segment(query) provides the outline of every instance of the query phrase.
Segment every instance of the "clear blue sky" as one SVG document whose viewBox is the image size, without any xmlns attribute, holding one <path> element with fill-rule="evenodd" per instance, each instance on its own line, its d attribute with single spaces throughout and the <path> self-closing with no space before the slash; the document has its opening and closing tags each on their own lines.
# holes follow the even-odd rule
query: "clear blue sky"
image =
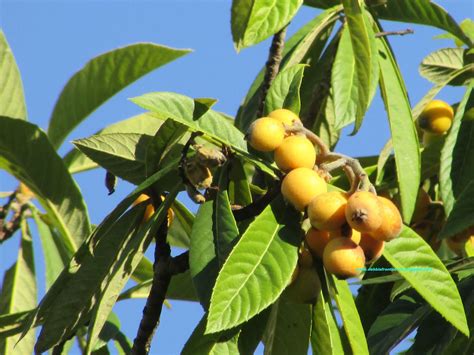
<svg viewBox="0 0 474 355">
<path fill-rule="evenodd" d="M 246 49 L 237 54 L 233 47 L 230 30 L 230 1 L 184 1 L 66 1 L 0 0 L 0 24 L 11 46 L 22 74 L 30 121 L 45 129 L 57 96 L 69 77 L 93 57 L 114 48 L 137 42 L 153 42 L 179 48 L 192 48 L 195 52 L 152 73 L 118 94 L 88 118 L 68 139 L 59 152 L 63 154 L 71 149 L 70 140 L 88 136 L 106 125 L 141 112 L 138 108 L 126 99 L 153 91 L 174 91 L 193 97 L 213 97 L 219 99 L 215 109 L 234 115 L 250 84 L 267 58 L 268 40 L 252 48 Z M 400 30 L 409 27 L 415 30 L 415 35 L 391 38 L 413 105 L 426 93 L 432 85 L 418 75 L 418 66 L 423 57 L 433 50 L 454 45 L 449 40 L 431 40 L 442 31 L 432 28 L 385 22 L 385 30 Z M 152 345 L 152 354 L 177 354 L 203 314 L 199 305 L 183 302 L 171 302 L 172 310 L 164 310 L 160 326 Z M 341 152 L 359 156 L 378 154 L 389 136 L 387 120 L 380 98 L 377 96 L 358 135 L 354 137 L 344 136 L 337 148 Z M 131 185 L 120 181 L 116 194 L 108 197 L 102 184 L 104 175 L 102 169 L 75 175 L 89 208 L 92 222 L 97 223 L 132 189 Z M 144 300 L 120 302 L 115 310 L 120 316 L 124 332 L 133 340 L 141 316 Z M 436 1 L 448 10 L 458 22 L 473 15 L 472 0 Z M 14 262 L 18 237 L 0 246 L 0 273 Z M 317 14 L 319 10 L 303 7 L 289 28 L 290 34 Z M 450 103 L 460 99 L 460 89 L 446 89 L 438 96 Z M 12 190 L 17 184 L 0 171 L 0 191 Z M 37 271 L 42 272 L 43 266 L 37 261 Z M 40 284 L 40 293 L 44 293 L 44 286 Z"/>
</svg>

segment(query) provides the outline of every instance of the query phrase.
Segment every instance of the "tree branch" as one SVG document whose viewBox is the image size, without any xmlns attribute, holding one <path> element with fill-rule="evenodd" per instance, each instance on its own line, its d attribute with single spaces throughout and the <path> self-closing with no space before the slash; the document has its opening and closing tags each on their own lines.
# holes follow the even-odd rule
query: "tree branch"
<svg viewBox="0 0 474 355">
<path fill-rule="evenodd" d="M 239 209 L 235 209 L 232 211 L 235 219 L 238 222 L 250 218 L 254 217 L 261 213 L 266 207 L 280 192 L 281 185 L 281 181 L 279 179 L 262 197 L 254 201 L 248 205 L 244 207 Z"/>
<path fill-rule="evenodd" d="M 286 32 L 286 27 L 285 27 L 275 34 L 273 38 L 269 53 L 268 59 L 266 63 L 266 69 L 264 79 L 261 88 L 261 94 L 260 101 L 257 112 L 256 117 L 262 117 L 264 111 L 266 95 L 272 83 L 279 71 L 283 53 L 284 43 Z"/>
<path fill-rule="evenodd" d="M 394 31 L 386 31 L 375 33 L 375 37 L 377 38 L 385 36 L 395 35 L 399 35 L 401 36 L 414 33 L 414 30 L 412 29 L 404 29 L 406 30 Z"/>
</svg>

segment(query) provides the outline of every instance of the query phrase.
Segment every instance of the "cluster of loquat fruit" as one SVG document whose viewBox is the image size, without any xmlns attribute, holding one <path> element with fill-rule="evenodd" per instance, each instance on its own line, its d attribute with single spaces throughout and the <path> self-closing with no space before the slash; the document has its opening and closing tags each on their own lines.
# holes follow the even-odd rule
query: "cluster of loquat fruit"
<svg viewBox="0 0 474 355">
<path fill-rule="evenodd" d="M 316 163 L 316 147 L 308 137 L 299 117 L 288 109 L 278 109 L 257 120 L 250 126 L 247 136 L 250 145 L 256 150 L 266 152 L 274 152 L 274 160 L 279 169 L 285 173 L 281 186 L 281 194 L 295 209 L 306 213 L 311 226 L 308 230 L 299 255 L 299 268 L 304 269 L 312 266 L 312 257 L 321 259 L 326 270 L 341 279 L 358 276 L 366 263 L 375 261 L 382 253 L 385 243 L 398 236 L 402 227 L 402 220 L 398 209 L 393 202 L 370 191 L 359 190 L 352 192 L 328 191 L 328 185 Z M 295 270 L 294 280 L 298 271 Z"/>
</svg>

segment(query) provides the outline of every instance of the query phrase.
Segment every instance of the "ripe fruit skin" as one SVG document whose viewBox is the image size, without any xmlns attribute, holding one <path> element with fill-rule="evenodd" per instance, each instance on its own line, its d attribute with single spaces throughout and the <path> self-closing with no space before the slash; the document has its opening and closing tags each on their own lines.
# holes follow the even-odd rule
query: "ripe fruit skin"
<svg viewBox="0 0 474 355">
<path fill-rule="evenodd" d="M 286 172 L 300 167 L 313 168 L 316 160 L 316 152 L 312 143 L 305 136 L 297 135 L 293 135 L 284 139 L 280 146 L 274 151 L 274 159 L 279 169 Z"/>
<path fill-rule="evenodd" d="M 339 228 L 346 223 L 345 210 L 347 203 L 347 197 L 345 193 L 337 191 L 326 192 L 315 197 L 310 203 L 307 210 L 311 225 L 315 228 L 322 230 L 334 230 Z"/>
<path fill-rule="evenodd" d="M 367 234 L 362 234 L 359 244 L 363 251 L 366 259 L 366 263 L 370 263 L 376 261 L 382 255 L 384 248 L 385 242 L 378 240 L 374 239 Z"/>
<path fill-rule="evenodd" d="M 151 218 L 155 211 L 154 207 L 149 196 L 146 194 L 142 194 L 138 196 L 138 198 L 133 202 L 133 206 L 137 205 L 142 202 L 147 201 L 151 201 L 147 205 L 143 216 L 142 223 L 146 223 Z"/>
<path fill-rule="evenodd" d="M 278 109 L 273 111 L 267 116 L 276 119 L 282 123 L 283 124 L 289 126 L 293 125 L 294 122 L 301 122 L 300 118 L 294 113 L 291 111 L 287 109 Z"/>
<path fill-rule="evenodd" d="M 358 231 L 352 228 L 347 224 L 345 224 L 340 228 L 329 232 L 329 235 L 331 239 L 340 238 L 346 238 L 352 240 L 354 243 L 359 244 L 361 239 L 361 232 Z"/>
<path fill-rule="evenodd" d="M 447 103 L 441 100 L 433 100 L 425 107 L 419 118 L 419 126 L 424 130 L 430 133 L 441 135 L 448 131 L 451 126 L 454 113 L 453 108 Z"/>
<path fill-rule="evenodd" d="M 291 203 L 298 211 L 303 211 L 313 198 L 322 193 L 327 192 L 327 184 L 314 170 L 307 168 L 297 168 L 288 173 L 283 180 L 281 187 L 281 191 L 285 199 Z"/>
<path fill-rule="evenodd" d="M 382 207 L 383 222 L 377 230 L 373 232 L 368 233 L 372 238 L 383 241 L 389 241 L 394 239 L 400 234 L 402 227 L 403 222 L 400 214 L 397 208 L 393 202 L 386 198 L 382 197 L 377 197 Z"/>
<path fill-rule="evenodd" d="M 281 122 L 273 118 L 268 117 L 264 117 L 258 119 L 252 123 L 249 129 L 248 136 L 249 144 L 255 149 L 259 151 L 265 152 L 269 152 L 274 150 L 282 143 L 285 136 L 285 130 Z"/>
<path fill-rule="evenodd" d="M 335 275 L 340 279 L 344 279 L 357 276 L 361 273 L 360 269 L 364 267 L 365 263 L 365 257 L 362 248 L 348 238 L 336 238 L 330 240 L 324 251 L 323 258 L 323 263 L 326 270 Z"/>
<path fill-rule="evenodd" d="M 352 228 L 364 233 L 372 232 L 378 229 L 382 223 L 382 215 L 381 211 L 382 207 L 376 195 L 366 191 L 357 191 L 349 197 L 345 211 L 346 220 Z"/>
<path fill-rule="evenodd" d="M 145 223 L 149 221 L 149 220 L 153 215 L 155 211 L 155 210 L 150 198 L 147 194 L 141 193 L 143 194 L 139 195 L 132 205 L 135 206 L 142 202 L 147 201 L 151 201 L 147 204 L 142 221 L 142 223 Z M 170 208 L 167 212 L 167 222 L 168 226 L 170 226 L 174 218 L 174 213 L 172 209 Z M 161 196 L 161 200 L 164 201 L 164 196 Z"/>
<path fill-rule="evenodd" d="M 330 239 L 329 232 L 325 231 L 321 231 L 313 228 L 310 228 L 306 234 L 305 239 L 307 245 L 309 249 L 313 255 L 322 259 L 324 250 Z"/>
</svg>

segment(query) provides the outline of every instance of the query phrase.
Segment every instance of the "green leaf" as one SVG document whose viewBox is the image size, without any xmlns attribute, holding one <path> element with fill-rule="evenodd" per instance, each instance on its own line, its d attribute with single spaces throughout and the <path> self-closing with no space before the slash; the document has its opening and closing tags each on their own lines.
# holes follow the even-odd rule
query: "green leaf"
<svg viewBox="0 0 474 355">
<path fill-rule="evenodd" d="M 191 232 L 195 217 L 181 202 L 175 200 L 171 207 L 174 214 L 174 218 L 169 228 L 168 233 L 168 242 L 172 245 L 178 247 L 185 248 L 189 248 L 190 242 L 190 238 Z"/>
<path fill-rule="evenodd" d="M 337 14 L 341 9 L 340 4 L 320 14 L 303 26 L 291 37 L 286 42 L 282 54 L 283 58 L 280 67 L 280 71 L 296 64 L 310 61 L 312 65 L 319 56 L 318 52 L 322 50 L 338 17 Z M 252 84 L 240 108 L 236 118 L 236 126 L 243 131 L 247 131 L 248 127 L 255 118 L 261 97 L 261 88 L 266 68 L 262 68 Z M 313 49 L 322 48 L 318 50 L 313 51 Z M 313 87 L 313 81 L 309 85 Z M 308 56 L 312 59 L 305 58 Z M 306 79 L 304 77 L 303 84 Z"/>
<path fill-rule="evenodd" d="M 470 39 L 471 43 L 474 43 L 474 22 L 471 18 L 466 18 L 466 19 L 460 22 L 459 25 L 467 37 Z M 461 47 L 464 43 L 455 36 L 448 32 L 436 36 L 433 38 L 440 39 L 453 39 L 457 47 Z"/>
<path fill-rule="evenodd" d="M 247 149 L 243 134 L 236 128 L 221 114 L 213 110 L 209 110 L 201 116 L 196 116 L 196 107 L 195 100 L 180 94 L 165 92 L 157 92 L 155 93 L 149 93 L 130 100 L 143 108 L 152 112 L 158 117 L 164 119 L 169 118 L 180 123 L 185 125 L 194 131 L 198 131 L 202 132 L 210 138 L 245 153 Z"/>
<path fill-rule="evenodd" d="M 112 265 L 102 284 L 93 309 L 89 326 L 87 346 L 86 351 L 93 349 L 99 337 L 101 331 L 121 291 L 129 279 L 134 269 L 142 259 L 150 241 L 158 227 L 156 227 L 154 233 L 147 233 L 146 228 L 140 230 L 136 233 L 132 233 L 128 239 L 125 239 L 116 255 L 103 255 L 108 258 L 115 256 L 115 261 Z M 167 196 L 155 213 L 154 219 L 156 224 L 162 223 L 172 202 L 175 198 L 177 193 L 177 189 L 173 189 Z M 97 246 L 94 251 L 95 259 L 100 257 Z M 99 242 L 104 243 L 104 237 L 102 237 Z M 94 260 L 94 265 L 98 264 L 98 260 Z M 87 268 L 87 264 L 85 262 L 82 267 Z M 100 265 L 95 267 L 100 269 Z M 86 278 L 85 282 L 90 281 Z"/>
<path fill-rule="evenodd" d="M 230 254 L 220 272 L 213 290 L 212 294 L 206 333 L 216 332 L 236 326 L 250 319 L 275 301 L 289 282 L 297 261 L 297 246 L 299 245 L 301 232 L 299 222 L 299 216 L 286 209 L 282 199 L 277 199 L 262 212 L 250 225 Z M 252 297 L 248 295 L 259 295 L 259 297 Z M 272 280 L 271 284 L 268 279 Z"/>
<path fill-rule="evenodd" d="M 474 219 L 474 205 L 472 202 L 474 198 L 474 181 L 471 181 L 466 187 L 459 195 L 456 201 L 446 222 L 441 231 L 437 237 L 441 239 L 456 235 L 457 234 L 462 232 L 468 228 L 472 226 Z"/>
<path fill-rule="evenodd" d="M 376 48 L 372 31 L 363 13 L 358 0 L 343 0 L 344 12 L 346 16 L 347 25 L 350 36 L 351 46 L 353 53 L 353 64 L 352 85 L 356 87 L 356 94 L 350 92 L 349 97 L 356 100 L 355 123 L 353 134 L 357 132 L 361 125 L 363 117 L 367 109 L 371 99 L 371 95 L 375 92 L 373 83 L 375 79 L 373 75 L 379 71 L 372 67 L 378 64 L 372 59 L 376 55 L 375 50 Z M 334 88 L 335 103 L 337 116 L 339 101 L 337 97 L 340 93 Z M 348 43 L 343 47 L 348 51 Z M 346 94 L 346 99 L 342 98 L 343 103 L 348 98 Z M 351 61 L 349 61 L 348 65 L 351 65 Z"/>
<path fill-rule="evenodd" d="M 0 314 L 4 315 L 17 313 L 23 311 L 30 310 L 36 306 L 37 298 L 37 288 L 36 281 L 32 239 L 25 219 L 21 223 L 21 241 L 16 262 L 5 272 L 0 297 Z M 17 344 L 20 337 L 16 335 L 4 339 L 0 339 L 0 353 L 5 354 L 11 354 L 15 353 L 24 354 L 29 354 L 33 352 L 34 343 L 36 338 L 35 332 L 31 331 Z"/>
<path fill-rule="evenodd" d="M 460 48 L 445 48 L 431 53 L 422 60 L 419 69 L 420 74 L 427 79 L 435 84 L 446 81 L 455 71 L 463 68 L 465 64 L 464 61 L 464 57 L 465 51 Z M 465 81 L 469 80 L 473 77 L 468 73 L 455 81 L 450 81 L 451 85 L 457 84 L 458 85 L 463 85 Z"/>
<path fill-rule="evenodd" d="M 70 132 L 89 115 L 112 96 L 127 86 L 153 70 L 170 62 L 190 52 L 188 49 L 177 49 L 150 43 L 137 43 L 107 52 L 92 59 L 81 69 L 71 77 L 66 84 L 57 101 L 50 119 L 48 130 L 48 135 L 54 147 L 58 148 Z"/>
<path fill-rule="evenodd" d="M 431 310 L 428 306 L 422 306 L 406 295 L 402 297 L 389 305 L 374 322 L 368 333 L 368 340 L 371 353 L 378 354 L 383 354 L 388 353 L 410 333 Z"/>
<path fill-rule="evenodd" d="M 238 330 L 234 329 L 219 333 L 205 334 L 205 327 L 207 320 L 207 315 L 204 315 L 187 341 L 181 353 L 183 355 L 207 354 L 210 355 L 228 355 L 232 354 L 237 355 L 239 354 L 238 343 Z"/>
<path fill-rule="evenodd" d="M 164 121 L 153 116 L 147 113 L 143 113 L 110 125 L 94 134 L 95 135 L 115 133 L 131 133 L 152 135 L 157 131 Z M 68 169 L 72 174 L 96 168 L 98 165 L 81 152 L 80 150 L 74 148 L 66 154 L 63 159 Z"/>
<path fill-rule="evenodd" d="M 473 90 L 474 84 L 471 84 L 467 89 L 456 111 L 451 128 L 446 138 L 445 143 L 441 152 L 440 167 L 440 194 L 446 214 L 449 216 L 456 201 L 464 190 L 474 178 L 474 140 L 472 136 L 474 132 L 474 122 L 467 120 L 463 120 L 464 112 L 474 106 L 474 97 Z"/>
<path fill-rule="evenodd" d="M 270 315 L 271 311 L 270 307 L 263 311 L 258 314 L 247 322 L 242 325 L 238 341 L 238 346 L 240 354 L 245 355 L 251 355 L 255 354 L 257 348 L 263 338 Z"/>
<path fill-rule="evenodd" d="M 338 280 L 336 277 L 332 276 L 329 280 L 331 287 L 331 291 L 337 304 L 337 306 L 341 315 L 343 326 L 351 347 L 354 354 L 369 354 L 369 352 L 362 324 L 354 300 L 353 296 L 347 282 L 343 280 Z"/>
<path fill-rule="evenodd" d="M 263 0 L 233 0 L 232 4 L 231 27 L 234 44 L 237 50 L 257 44 L 280 30 L 288 24 L 296 13 L 304 0 L 273 1 Z"/>
<path fill-rule="evenodd" d="M 73 144 L 91 159 L 110 172 L 115 175 L 134 184 L 137 184 L 145 179 L 146 175 L 145 168 L 145 164 L 146 154 L 148 146 L 152 140 L 152 136 L 132 133 L 111 133 L 107 134 L 96 135 L 86 138 L 74 140 Z"/>
<path fill-rule="evenodd" d="M 36 223 L 42 246 L 46 272 L 45 274 L 46 284 L 46 289 L 49 289 L 61 272 L 67 266 L 72 255 L 66 248 L 60 236 L 51 229 L 41 218 L 38 211 L 33 210 L 32 213 L 35 223 Z"/>
<path fill-rule="evenodd" d="M 21 333 L 24 322 L 31 314 L 33 312 L 30 310 L 28 311 L 24 311 L 0 315 L 0 344 L 3 339 L 16 334 Z"/>
<path fill-rule="evenodd" d="M 265 115 L 276 109 L 283 108 L 288 109 L 296 114 L 300 113 L 300 96 L 299 92 L 303 77 L 305 65 L 301 64 L 298 64 L 291 67 L 288 67 L 278 73 L 278 74 L 272 83 L 267 94 L 265 101 Z"/>
<path fill-rule="evenodd" d="M 441 7 L 435 3 L 429 0 L 388 0 L 384 6 L 375 6 L 371 8 L 377 17 L 381 19 L 420 24 L 436 27 L 447 31 L 455 36 L 464 43 L 469 46 L 473 45 L 471 41 L 465 34 L 454 19 Z"/>
<path fill-rule="evenodd" d="M 97 235 L 100 239 L 100 243 L 96 244 L 90 240 L 81 247 L 74 257 L 69 266 L 56 281 L 57 285 L 61 284 L 61 290 L 54 295 L 52 299 L 45 298 L 41 303 L 38 312 L 44 314 L 44 323 L 35 348 L 36 352 L 43 352 L 73 335 L 77 327 L 83 324 L 89 317 L 89 313 L 95 305 L 101 294 L 106 290 L 107 282 L 113 277 L 115 265 L 119 258 L 120 252 L 124 250 L 127 242 L 134 238 L 138 239 L 136 224 L 137 226 L 145 206 L 137 206 L 118 220 L 107 233 Z M 56 291 L 54 284 L 50 292 Z M 44 300 L 49 300 L 48 305 Z"/>
<path fill-rule="evenodd" d="M 34 193 L 53 221 L 54 225 L 60 232 L 69 251 L 74 252 L 90 232 L 90 227 L 87 210 L 78 187 L 65 167 L 63 162 L 51 145 L 46 135 L 37 126 L 21 120 L 17 120 L 6 117 L 0 117 L 0 167 L 6 170 L 27 185 Z"/>
<path fill-rule="evenodd" d="M 383 255 L 389 262 L 434 309 L 438 312 L 455 327 L 465 334 L 469 336 L 469 331 L 461 299 L 459 293 L 453 280 L 447 269 L 431 248 L 424 240 L 408 227 L 404 227 L 399 237 L 386 244 Z"/>
<path fill-rule="evenodd" d="M 195 290 L 189 270 L 187 272 L 173 276 L 167 291 L 166 298 L 168 299 L 188 301 L 197 302 L 198 298 Z M 120 294 L 118 300 L 134 299 L 139 298 L 147 298 L 150 292 L 152 283 L 152 277 L 128 289 Z"/>
<path fill-rule="evenodd" d="M 228 190 L 229 192 L 229 197 L 231 204 L 234 204 L 242 206 L 246 206 L 252 202 L 252 197 L 249 183 L 242 160 L 235 158 L 230 161 L 229 184 Z"/>
<path fill-rule="evenodd" d="M 410 105 L 404 82 L 398 67 L 385 38 L 377 38 L 379 53 L 380 75 L 380 85 L 382 95 L 389 120 L 395 157 L 397 176 L 401 199 L 401 206 L 403 219 L 406 223 L 410 221 L 415 207 L 416 199 L 420 183 L 420 161 L 419 144 L 415 124 L 412 117 Z"/>
<path fill-rule="evenodd" d="M 3 32 L 0 29 L 0 116 L 5 116 L 25 120 L 27 119 L 27 113 L 21 77 L 20 72 L 16 63 L 14 56 Z"/>
<path fill-rule="evenodd" d="M 147 146 L 146 157 L 146 166 L 147 176 L 152 175 L 152 173 L 158 170 L 165 155 L 167 155 L 176 145 L 179 142 L 186 131 L 186 126 L 183 125 L 173 120 L 167 119 L 157 131 L 152 140 Z M 179 154 L 181 154 L 181 149 L 180 147 Z"/>
<path fill-rule="evenodd" d="M 344 351 L 337 323 L 333 311 L 331 299 L 326 289 L 321 291 L 316 303 L 313 308 L 312 320 L 311 343 L 313 354 L 320 354 L 327 353 L 332 355 L 343 354 Z M 327 287 L 324 281 L 323 288 Z"/>
<path fill-rule="evenodd" d="M 308 354 L 309 341 L 311 329 L 311 306 L 307 304 L 286 303 L 282 299 L 273 305 L 264 340 L 265 347 L 264 354 L 287 354 L 304 355 Z"/>
</svg>

